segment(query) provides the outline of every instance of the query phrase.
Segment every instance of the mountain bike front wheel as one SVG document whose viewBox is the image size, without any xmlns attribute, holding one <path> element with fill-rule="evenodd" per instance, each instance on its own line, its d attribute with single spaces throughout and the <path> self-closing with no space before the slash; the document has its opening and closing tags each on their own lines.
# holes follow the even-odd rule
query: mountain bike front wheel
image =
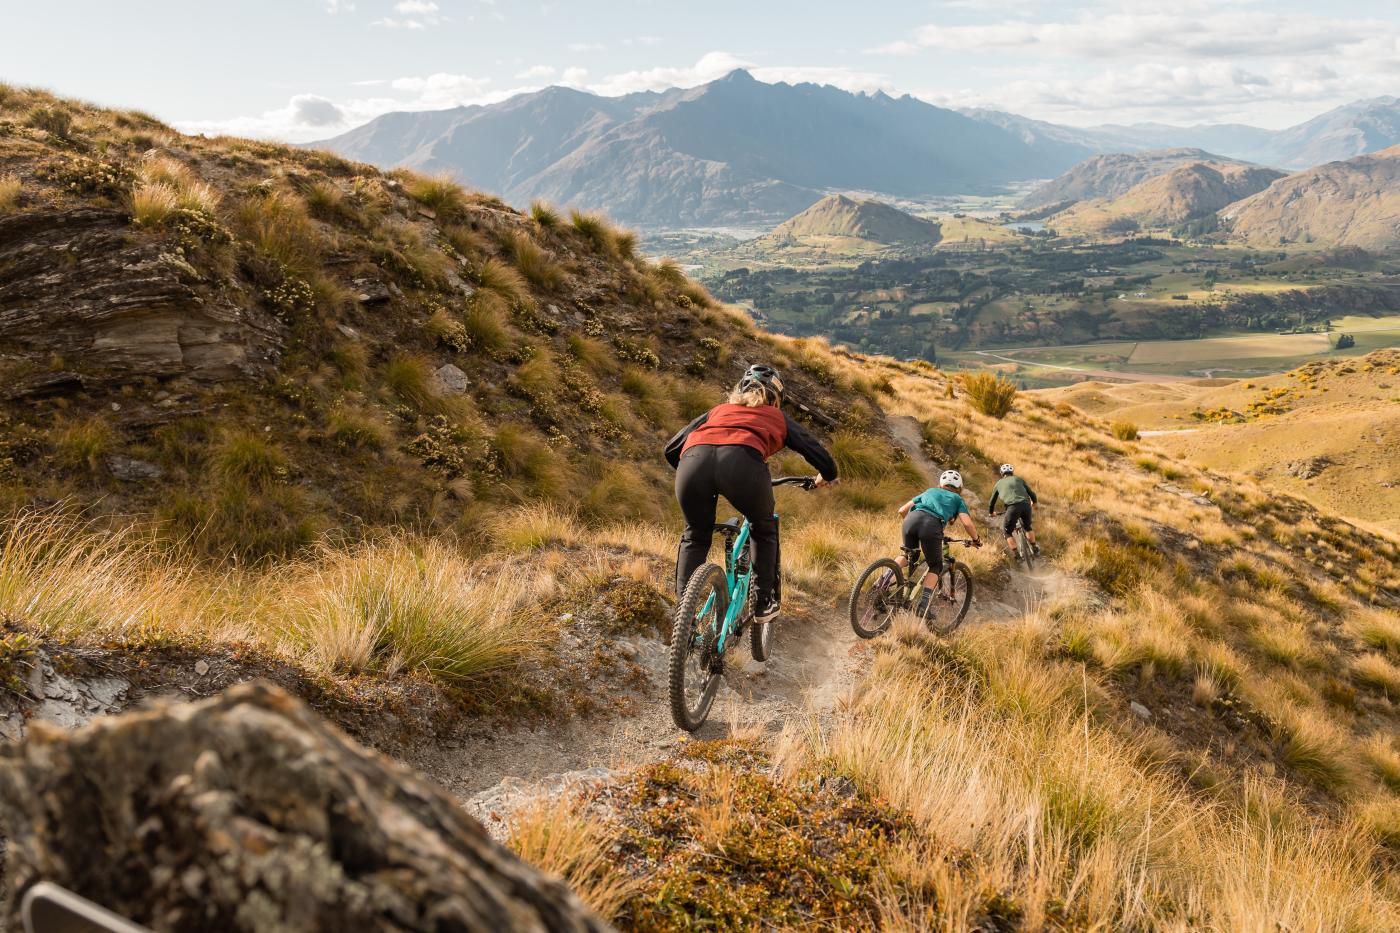
<svg viewBox="0 0 1400 933">
<path fill-rule="evenodd" d="M 881 558 L 869 565 L 856 580 L 850 593 L 849 610 L 853 632 L 863 639 L 873 638 L 887 630 L 896 611 L 903 607 L 900 599 L 904 585 L 903 571 L 893 558 Z"/>
<path fill-rule="evenodd" d="M 705 564 L 693 574 L 675 611 L 670 649 L 669 672 L 669 698 L 673 719 L 679 728 L 691 733 L 699 728 L 707 717 L 721 682 L 721 659 L 718 650 L 718 638 L 727 613 L 729 598 L 724 570 L 713 564 Z"/>
<path fill-rule="evenodd" d="M 938 589 L 930 601 L 925 621 L 930 630 L 939 635 L 949 634 L 959 626 L 966 616 L 971 604 L 973 583 L 970 571 L 960 562 L 944 568 L 939 577 Z"/>
</svg>

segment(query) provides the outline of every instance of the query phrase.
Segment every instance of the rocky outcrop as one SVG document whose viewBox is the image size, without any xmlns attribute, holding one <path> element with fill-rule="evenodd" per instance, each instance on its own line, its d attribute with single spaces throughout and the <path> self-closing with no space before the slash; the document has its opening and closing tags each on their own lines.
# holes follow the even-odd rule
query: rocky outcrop
<svg viewBox="0 0 1400 933">
<path fill-rule="evenodd" d="M 0 361 L 9 373 L 1 392 L 12 398 L 65 392 L 77 387 L 120 385 L 145 379 L 184 376 L 204 380 L 220 380 L 265 369 L 277 358 L 279 324 L 251 301 L 224 293 L 166 243 L 134 235 L 122 212 L 98 208 L 22 212 L 0 218 Z"/>
<path fill-rule="evenodd" d="M 211 700 L 95 721 L 75 733 L 34 723 L 26 739 L 0 752 L 0 815 L 8 841 L 5 916 L 15 930 L 23 893 L 41 879 L 56 883 L 136 922 L 158 930 L 606 930 L 563 883 L 544 876 L 498 844 L 446 794 L 394 763 L 353 743 L 285 692 L 256 682 L 236 687 Z"/>
</svg>

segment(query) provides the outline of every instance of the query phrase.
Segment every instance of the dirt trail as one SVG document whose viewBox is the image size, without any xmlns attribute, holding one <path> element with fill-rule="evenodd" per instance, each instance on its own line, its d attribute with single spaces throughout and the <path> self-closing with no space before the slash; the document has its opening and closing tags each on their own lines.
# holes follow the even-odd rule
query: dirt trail
<svg viewBox="0 0 1400 933">
<path fill-rule="evenodd" d="M 451 744 L 425 747 L 409 760 L 464 800 L 493 832 L 503 832 L 509 814 L 529 801 L 576 783 L 605 780 L 610 774 L 662 758 L 687 737 L 670 720 L 666 682 L 668 650 L 657 638 L 618 638 L 616 649 L 630 656 L 647 673 L 648 687 L 635 697 L 635 713 L 609 721 L 583 720 L 500 732 Z M 834 713 L 856 682 L 876 642 L 863 642 L 852 633 L 843 607 L 790 594 L 775 636 L 773 657 L 765 664 L 750 659 L 746 637 L 729 657 L 724 683 L 708 721 L 694 736 L 703 739 L 726 737 L 735 726 L 779 732 L 790 719 L 812 716 L 822 720 Z M 1048 569 L 1032 577 L 1014 572 L 1012 585 L 1001 590 L 983 589 L 975 599 L 969 626 L 1015 619 L 1062 584 L 1059 573 Z M 890 417 L 891 435 L 927 474 L 935 477 L 940 467 L 923 455 L 920 423 L 910 416 Z M 891 519 L 892 544 L 898 525 Z M 608 682 L 599 682 L 598 690 L 609 690 Z"/>
</svg>

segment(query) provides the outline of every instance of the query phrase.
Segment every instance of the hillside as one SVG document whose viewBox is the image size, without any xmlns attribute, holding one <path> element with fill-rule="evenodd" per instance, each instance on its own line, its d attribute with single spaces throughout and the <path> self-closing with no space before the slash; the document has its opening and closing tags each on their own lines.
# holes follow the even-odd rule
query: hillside
<svg viewBox="0 0 1400 933">
<path fill-rule="evenodd" d="M 938 224 L 918 218 L 876 200 L 855 200 L 840 194 L 826 197 L 806 210 L 775 227 L 770 235 L 774 238 L 820 236 L 860 238 L 884 245 L 921 244 L 933 245 L 938 239 Z"/>
<path fill-rule="evenodd" d="M 248 140 L 185 138 L 138 112 L 114 112 L 0 85 L 0 504 L 0 808 L 7 816 L 6 911 L 43 870 L 155 930 L 214 916 L 236 929 L 282 929 L 311 914 L 402 931 L 483 927 L 513 922 L 624 929 L 1177 930 L 1390 929 L 1400 926 L 1400 543 L 1244 476 L 1204 468 L 1115 434 L 1104 420 L 1036 393 L 756 330 L 669 265 L 637 258 L 634 237 L 589 214 L 522 213 L 450 183 Z M 768 662 L 734 647 L 711 721 L 693 738 L 676 734 L 664 705 L 677 519 L 658 447 L 675 426 L 712 403 L 755 358 L 780 365 L 790 386 L 789 410 L 832 447 L 842 483 L 810 493 L 781 489 L 784 607 Z M 948 467 L 961 469 L 979 529 L 998 463 L 1010 460 L 1039 492 L 1043 559 L 1026 575 L 992 547 L 954 549 L 977 582 L 968 623 L 942 638 L 905 616 L 873 641 L 856 641 L 845 598 L 860 568 L 898 548 L 898 506 Z M 567 881 L 597 918 L 486 838 L 487 829 L 520 857 Z M 434 787 L 348 741 L 340 730 L 420 771 Z M 482 895 L 484 877 L 531 910 Z M 775 474 L 806 470 L 787 452 L 772 459 Z M 224 696 L 150 713 L 152 702 L 211 697 Z"/>
<path fill-rule="evenodd" d="M 351 158 L 433 172 L 449 171 L 466 183 L 501 192 L 508 201 L 522 205 L 539 196 L 557 203 L 601 209 L 623 221 L 653 225 L 711 224 L 783 220 L 810 205 L 829 189 L 865 190 L 910 197 L 975 190 L 1061 170 L 1088 152 L 1041 147 L 1001 128 L 906 96 L 859 95 L 816 84 L 765 84 L 741 70 L 697 88 L 608 98 L 556 87 L 494 105 L 436 113 L 387 115 L 347 134 L 316 144 Z"/>
<path fill-rule="evenodd" d="M 1047 222 L 1059 229 L 1084 232 L 1122 232 L 1145 228 L 1169 227 L 1212 215 L 1226 206 L 1263 190 L 1284 173 L 1248 164 L 1194 161 L 1180 165 L 1137 184 L 1118 196 L 1081 202 L 1053 216 Z"/>
<path fill-rule="evenodd" d="M 1373 154 L 1325 164 L 1280 179 L 1267 189 L 1221 210 L 1221 221 L 1239 241 L 1260 247 L 1287 244 L 1322 247 L 1355 246 L 1370 249 L 1388 249 L 1400 243 L 1400 144 Z"/>
<path fill-rule="evenodd" d="M 1033 210 L 1058 205 L 1068 206 L 1079 201 L 1095 199 L 1115 199 L 1142 182 L 1191 163 L 1232 164 L 1234 160 L 1219 157 L 1199 149 L 1179 148 L 1130 153 L 1113 153 L 1091 157 L 1077 164 L 1060 176 L 1032 190 L 1018 205 L 1022 210 Z"/>
<path fill-rule="evenodd" d="M 1378 350 L 1362 358 L 1317 362 L 1278 376 L 1225 382 L 1207 381 L 1151 385 L 1109 385 L 1089 383 L 1042 393 L 1096 416 L 1132 422 L 1145 429 L 1167 431 L 1145 443 L 1210 468 L 1249 474 L 1270 488 L 1307 498 L 1321 508 L 1369 526 L 1400 533 L 1400 366 L 1400 352 Z"/>
</svg>

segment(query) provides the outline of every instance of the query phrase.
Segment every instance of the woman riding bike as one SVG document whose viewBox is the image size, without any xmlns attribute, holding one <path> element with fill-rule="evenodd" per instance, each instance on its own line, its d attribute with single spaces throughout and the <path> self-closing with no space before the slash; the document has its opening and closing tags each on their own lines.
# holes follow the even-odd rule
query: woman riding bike
<svg viewBox="0 0 1400 933">
<path fill-rule="evenodd" d="M 728 401 L 701 415 L 678 432 L 666 445 L 665 458 L 676 471 L 675 491 L 686 522 L 678 551 L 676 584 L 677 597 L 683 594 L 690 577 L 707 559 L 713 535 L 718 495 L 722 495 L 749 521 L 754 549 L 755 621 L 760 624 L 772 621 L 779 614 L 781 594 L 778 590 L 779 533 L 770 474 L 766 461 L 785 446 L 800 454 L 821 474 L 815 485 L 825 486 L 837 480 L 837 467 L 829 452 L 780 408 L 784 386 L 775 368 L 765 365 L 751 366 L 729 395 Z"/>
<path fill-rule="evenodd" d="M 949 470 L 940 475 L 938 487 L 929 488 L 900 507 L 899 514 L 905 518 L 902 527 L 903 545 L 901 556 L 895 561 L 902 567 L 908 567 L 921 548 L 930 572 L 924 577 L 923 590 L 916 612 L 921 616 L 926 613 L 943 569 L 943 539 L 946 526 L 959 519 L 973 547 L 981 547 L 981 540 L 961 493 L 963 481 L 959 471 Z"/>
</svg>

